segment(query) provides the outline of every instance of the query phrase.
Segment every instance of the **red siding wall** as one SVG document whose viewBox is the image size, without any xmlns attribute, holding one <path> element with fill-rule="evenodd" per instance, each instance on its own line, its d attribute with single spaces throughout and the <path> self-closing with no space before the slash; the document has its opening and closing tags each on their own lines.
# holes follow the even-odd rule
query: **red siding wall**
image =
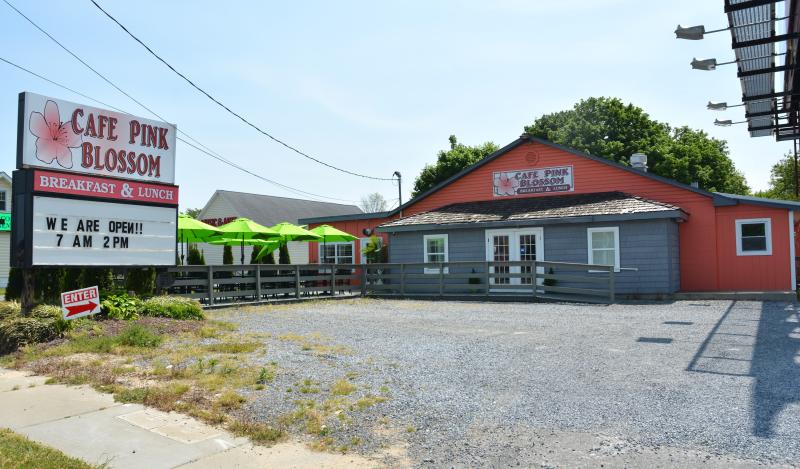
<svg viewBox="0 0 800 469">
<path fill-rule="evenodd" d="M 787 210 L 753 205 L 740 205 L 729 207 L 718 207 L 716 216 L 718 245 L 717 256 L 719 267 L 718 279 L 721 290 L 792 290 L 791 281 L 790 239 L 788 215 Z M 735 219 L 771 218 L 772 256 L 736 256 L 736 236 Z"/>
<path fill-rule="evenodd" d="M 366 237 L 363 233 L 363 229 L 367 228 L 372 229 L 389 220 L 388 218 L 378 218 L 374 219 L 345 221 L 325 223 L 329 225 L 360 238 Z M 320 243 L 309 243 L 309 263 L 315 263 L 319 262 L 318 247 Z M 360 249 L 360 243 L 358 240 L 354 242 L 354 263 L 359 263 L 361 254 Z M 388 237 L 388 233 L 381 233 L 375 232 L 375 235 L 382 237 L 386 246 Z M 318 223 L 316 224 L 309 224 L 309 229 L 311 229 L 324 223 Z"/>
<path fill-rule="evenodd" d="M 573 165 L 574 193 L 586 193 L 620 191 L 678 206 L 690 215 L 688 221 L 680 225 L 680 243 L 681 291 L 747 290 L 790 290 L 788 239 L 788 214 L 786 209 L 771 209 L 750 205 L 741 205 L 733 207 L 715 207 L 710 197 L 579 156 L 539 142 L 521 145 L 403 210 L 406 216 L 459 202 L 493 199 L 493 172 L 567 165 Z M 773 256 L 737 257 L 735 249 L 734 219 L 739 218 L 762 218 L 772 216 Z M 359 237 L 364 226 L 372 228 L 387 220 L 387 219 L 329 223 Z M 555 195 L 551 193 L 519 196 L 524 197 L 537 197 Z M 312 252 L 312 259 L 316 259 L 316 252 Z"/>
</svg>

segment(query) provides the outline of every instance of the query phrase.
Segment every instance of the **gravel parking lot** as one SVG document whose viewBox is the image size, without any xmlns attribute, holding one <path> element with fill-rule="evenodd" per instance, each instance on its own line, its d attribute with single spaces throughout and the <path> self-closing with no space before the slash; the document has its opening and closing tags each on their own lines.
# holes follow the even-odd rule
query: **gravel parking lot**
<svg viewBox="0 0 800 469">
<path fill-rule="evenodd" d="M 789 303 L 708 301 L 602 306 L 546 304 L 391 301 L 358 299 L 223 311 L 216 314 L 250 332 L 269 333 L 275 337 L 310 336 L 338 348 L 339 353 L 314 353 L 297 349 L 290 340 L 271 341 L 265 359 L 281 367 L 272 390 L 294 385 L 307 378 L 323 385 L 347 374 L 362 392 L 381 390 L 391 397 L 338 429 L 337 438 L 358 439 L 357 452 L 380 456 L 385 464 L 440 467 L 493 466 L 597 467 L 652 466 L 750 467 L 756 465 L 790 465 L 800 460 L 800 327 L 796 307 Z M 287 400 L 265 390 L 253 398 L 245 411 L 260 419 L 270 420 L 288 412 Z"/>
</svg>

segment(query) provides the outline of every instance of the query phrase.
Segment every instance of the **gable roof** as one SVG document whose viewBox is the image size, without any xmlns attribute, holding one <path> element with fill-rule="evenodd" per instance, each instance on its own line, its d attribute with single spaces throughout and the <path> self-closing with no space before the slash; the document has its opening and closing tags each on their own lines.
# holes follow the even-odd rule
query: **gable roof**
<svg viewBox="0 0 800 469">
<path fill-rule="evenodd" d="M 229 216 L 245 217 L 264 225 L 270 226 L 285 221 L 296 224 L 301 219 L 311 217 L 327 217 L 362 213 L 361 209 L 354 205 L 341 204 L 300 199 L 222 190 L 217 190 L 200 213 L 200 218 L 205 218 L 206 213 L 217 198 L 221 198 L 235 211 Z"/>
<path fill-rule="evenodd" d="M 403 210 L 456 181 L 467 174 L 493 161 L 519 146 L 526 143 L 537 143 L 556 148 L 579 157 L 584 158 L 666 184 L 711 198 L 716 206 L 735 205 L 742 203 L 759 203 L 775 205 L 776 201 L 754 197 L 734 196 L 730 194 L 711 192 L 664 177 L 627 166 L 608 159 L 592 155 L 534 136 L 524 134 L 517 139 L 500 149 L 488 155 L 479 161 L 465 168 L 459 172 L 413 198 L 391 211 L 378 213 L 373 217 L 367 217 L 365 213 L 357 218 L 379 218 L 395 216 Z M 331 221 L 357 219 L 341 216 L 334 220 L 324 217 L 304 219 L 304 223 L 317 223 Z M 779 204 L 777 206 L 791 208 Z"/>
<path fill-rule="evenodd" d="M 476 223 L 482 226 L 488 223 L 519 224 L 530 221 L 542 222 L 543 220 L 556 219 L 561 223 L 566 218 L 572 218 L 583 223 L 589 217 L 596 221 L 613 217 L 617 219 L 685 218 L 686 214 L 679 207 L 650 200 L 617 191 L 612 192 L 562 195 L 530 198 L 513 198 L 457 203 L 387 222 L 379 227 L 381 231 L 400 231 L 405 228 L 418 230 L 425 226 L 440 228 L 447 228 L 457 224 L 463 227 L 474 227 Z"/>
</svg>

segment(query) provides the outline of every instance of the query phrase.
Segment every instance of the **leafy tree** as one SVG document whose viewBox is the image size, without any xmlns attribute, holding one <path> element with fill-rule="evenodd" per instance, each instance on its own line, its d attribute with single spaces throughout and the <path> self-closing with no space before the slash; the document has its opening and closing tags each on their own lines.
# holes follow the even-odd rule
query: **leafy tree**
<svg viewBox="0 0 800 469">
<path fill-rule="evenodd" d="M 412 192 L 412 198 L 456 174 L 465 168 L 479 161 L 488 155 L 498 150 L 498 146 L 491 142 L 486 142 L 478 146 L 468 146 L 457 142 L 456 136 L 452 134 L 449 138 L 450 144 L 450 149 L 446 151 L 440 151 L 437 156 L 437 162 L 432 165 L 426 165 L 414 183 L 414 188 Z"/>
<path fill-rule="evenodd" d="M 756 193 L 757 196 L 776 199 L 791 200 L 798 200 L 795 190 L 796 186 L 796 180 L 794 160 L 794 156 L 789 152 L 779 161 L 772 166 L 769 184 L 769 189 Z"/>
<path fill-rule="evenodd" d="M 223 255 L 223 264 L 229 265 L 234 263 L 232 248 L 229 244 L 224 246 Z"/>
<path fill-rule="evenodd" d="M 184 213 L 189 216 L 193 218 L 198 219 L 197 218 L 202 210 L 201 208 L 187 208 Z"/>
<path fill-rule="evenodd" d="M 525 133 L 626 165 L 632 153 L 641 152 L 648 155 L 649 172 L 688 184 L 695 182 L 705 190 L 742 194 L 750 192 L 744 177 L 735 167 L 728 155 L 728 150 L 726 141 L 709 137 L 705 132 L 685 127 L 672 128 L 668 125 L 654 120 L 640 108 L 631 104 L 625 104 L 617 98 L 595 97 L 579 101 L 572 109 L 542 116 L 531 125 L 525 127 Z"/>
<path fill-rule="evenodd" d="M 379 193 L 375 192 L 362 197 L 359 205 L 362 210 L 366 213 L 382 212 L 387 210 L 387 203 L 384 197 Z"/>
</svg>

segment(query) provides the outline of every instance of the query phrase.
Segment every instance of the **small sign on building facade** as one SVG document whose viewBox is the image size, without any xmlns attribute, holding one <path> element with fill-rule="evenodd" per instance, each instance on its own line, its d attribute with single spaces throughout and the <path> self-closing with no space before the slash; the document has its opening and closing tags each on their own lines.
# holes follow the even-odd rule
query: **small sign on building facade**
<svg viewBox="0 0 800 469">
<path fill-rule="evenodd" d="M 561 166 L 556 167 L 540 168 L 495 172 L 493 174 L 493 196 L 498 197 L 504 197 L 528 194 L 558 192 L 574 192 L 573 166 Z"/>
</svg>

